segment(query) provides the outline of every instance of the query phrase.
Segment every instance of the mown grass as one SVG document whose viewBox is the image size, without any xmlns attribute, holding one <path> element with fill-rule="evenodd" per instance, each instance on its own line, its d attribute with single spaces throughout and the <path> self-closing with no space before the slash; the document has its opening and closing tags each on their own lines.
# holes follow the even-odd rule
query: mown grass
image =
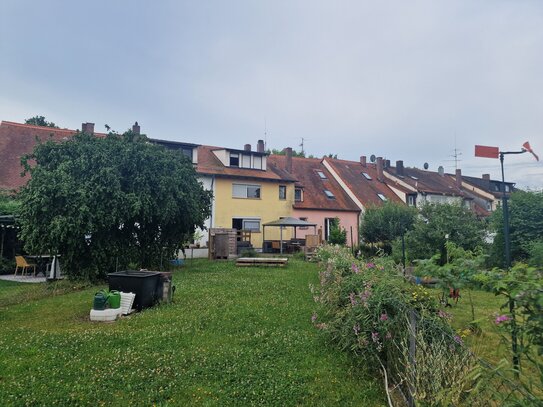
<svg viewBox="0 0 543 407">
<path fill-rule="evenodd" d="M 317 283 L 317 271 L 314 265 L 292 260 L 287 269 L 236 268 L 231 262 L 196 261 L 174 275 L 176 290 L 173 303 L 152 308 L 110 324 L 90 323 L 88 316 L 95 287 L 64 293 L 42 287 L 0 282 L 0 405 L 28 405 L 81 404 L 107 405 L 119 402 L 130 405 L 347 405 L 385 405 L 380 379 L 370 377 L 344 353 L 326 345 L 309 322 L 314 303 L 307 285 Z"/>
</svg>

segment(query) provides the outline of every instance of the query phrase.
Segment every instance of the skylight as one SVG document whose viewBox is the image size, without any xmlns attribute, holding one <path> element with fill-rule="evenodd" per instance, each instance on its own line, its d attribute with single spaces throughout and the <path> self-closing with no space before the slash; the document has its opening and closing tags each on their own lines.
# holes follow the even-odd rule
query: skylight
<svg viewBox="0 0 543 407">
<path fill-rule="evenodd" d="M 327 179 L 327 176 L 324 174 L 325 173 L 319 170 L 316 171 L 320 178 L 323 179 Z"/>
<path fill-rule="evenodd" d="M 415 176 L 412 176 L 411 174 L 410 178 L 412 178 L 414 180 L 418 180 L 419 178 Z"/>
<path fill-rule="evenodd" d="M 376 195 L 383 201 L 387 201 L 387 199 L 383 194 L 379 193 Z"/>
<path fill-rule="evenodd" d="M 329 199 L 335 199 L 335 198 L 334 194 L 330 191 L 328 190 L 324 190 L 324 192 Z"/>
<path fill-rule="evenodd" d="M 372 180 L 372 178 L 368 173 L 362 172 L 362 175 L 368 180 Z"/>
</svg>

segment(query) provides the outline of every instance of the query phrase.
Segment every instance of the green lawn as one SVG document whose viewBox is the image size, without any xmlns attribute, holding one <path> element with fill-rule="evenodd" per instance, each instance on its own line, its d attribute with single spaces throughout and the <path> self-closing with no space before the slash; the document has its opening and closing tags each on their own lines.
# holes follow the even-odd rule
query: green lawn
<svg viewBox="0 0 543 407">
<path fill-rule="evenodd" d="M 80 289 L 64 282 L 54 287 L 25 285 L 0 282 L 0 405 L 27 405 L 80 404 L 107 405 L 117 402 L 132 405 L 355 405 L 368 406 L 385 404 L 381 380 L 367 376 L 362 367 L 353 365 L 346 354 L 326 345 L 309 321 L 314 304 L 307 285 L 319 283 L 315 265 L 292 260 L 287 269 L 236 268 L 231 262 L 196 261 L 174 275 L 176 290 L 173 304 L 156 307 L 109 324 L 89 322 L 88 315 L 96 287 Z"/>
</svg>

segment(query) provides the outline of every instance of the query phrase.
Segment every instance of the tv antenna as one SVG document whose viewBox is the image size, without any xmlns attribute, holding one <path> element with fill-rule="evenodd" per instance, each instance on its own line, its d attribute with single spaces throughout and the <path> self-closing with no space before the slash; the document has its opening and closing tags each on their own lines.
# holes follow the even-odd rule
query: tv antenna
<svg viewBox="0 0 543 407">
<path fill-rule="evenodd" d="M 305 153 L 304 148 L 304 142 L 308 140 L 309 139 L 306 139 L 302 137 L 301 140 L 301 144 L 299 145 L 301 148 L 301 153 L 303 157 Z"/>
<path fill-rule="evenodd" d="M 455 133 L 454 140 L 454 145 L 453 154 L 448 157 L 450 157 L 454 158 L 451 160 L 444 160 L 448 162 L 453 162 L 454 160 L 454 166 L 456 171 L 458 168 L 458 163 L 462 161 L 460 158 L 460 157 L 462 154 L 461 150 L 457 148 L 456 139 L 456 135 Z"/>
</svg>

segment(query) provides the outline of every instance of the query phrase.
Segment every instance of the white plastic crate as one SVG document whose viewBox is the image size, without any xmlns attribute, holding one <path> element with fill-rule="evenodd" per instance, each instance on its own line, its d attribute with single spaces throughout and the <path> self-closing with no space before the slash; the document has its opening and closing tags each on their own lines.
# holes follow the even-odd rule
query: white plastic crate
<svg viewBox="0 0 543 407">
<path fill-rule="evenodd" d="M 124 315 L 130 314 L 133 310 L 132 308 L 136 294 L 132 293 L 130 293 L 120 292 L 121 298 L 121 313 Z"/>
</svg>

